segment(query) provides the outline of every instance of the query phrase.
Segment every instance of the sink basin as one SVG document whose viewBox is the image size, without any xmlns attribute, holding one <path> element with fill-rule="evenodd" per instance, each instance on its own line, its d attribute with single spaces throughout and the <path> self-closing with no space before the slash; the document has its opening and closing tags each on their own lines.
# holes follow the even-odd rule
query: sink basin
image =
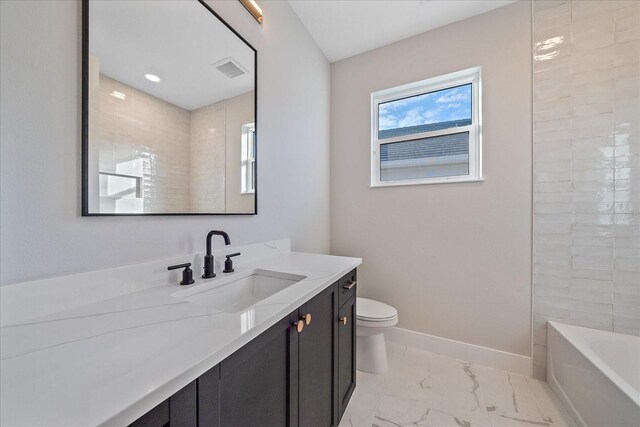
<svg viewBox="0 0 640 427">
<path fill-rule="evenodd" d="M 306 278 L 306 276 L 263 270 L 256 270 L 244 273 L 240 273 L 236 276 L 229 277 L 224 283 L 216 282 L 211 283 L 216 287 L 200 285 L 206 288 L 189 290 L 188 295 L 183 291 L 173 295 L 187 301 L 221 311 L 231 313 L 240 312 L 281 291 Z"/>
</svg>

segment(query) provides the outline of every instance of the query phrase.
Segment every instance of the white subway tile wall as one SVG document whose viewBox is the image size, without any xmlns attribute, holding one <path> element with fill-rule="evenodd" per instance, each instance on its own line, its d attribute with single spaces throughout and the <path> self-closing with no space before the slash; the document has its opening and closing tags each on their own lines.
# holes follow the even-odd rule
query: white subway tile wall
<svg viewBox="0 0 640 427">
<path fill-rule="evenodd" d="M 191 196 L 191 212 L 225 212 L 225 169 L 226 147 L 226 117 L 225 110 L 225 100 L 191 111 Z"/>
<path fill-rule="evenodd" d="M 99 151 L 99 172 L 123 173 L 142 177 L 142 203 L 140 212 L 168 213 L 179 212 L 207 213 L 228 211 L 229 175 L 240 181 L 240 155 L 237 154 L 230 163 L 228 157 L 241 151 L 241 124 L 253 121 L 254 91 L 208 105 L 192 111 L 187 110 L 100 74 L 99 79 L 100 94 L 98 107 L 92 110 L 93 115 L 97 113 L 98 121 L 92 122 L 92 131 L 99 137 L 90 141 L 93 150 L 95 143 Z M 249 195 L 244 205 L 232 204 L 230 212 L 253 212 L 253 195 Z M 105 212 L 116 212 L 113 200 L 100 200 Z M 227 129 L 230 117 L 236 129 Z M 240 184 L 233 189 L 240 198 Z M 232 138 L 227 148 L 226 142 L 231 134 Z"/>
<path fill-rule="evenodd" d="M 99 123 L 96 130 L 98 135 L 100 172 L 120 173 L 122 167 L 141 160 L 141 170 L 131 175 L 142 175 L 143 212 L 155 212 L 160 213 L 189 211 L 190 199 L 190 112 L 104 75 L 100 74 Z M 113 96 L 114 92 L 124 94 L 123 99 Z"/>
<path fill-rule="evenodd" d="M 640 336 L 640 1 L 568 1 L 534 1 L 533 49 L 534 65 L 534 231 L 533 375 L 538 378 L 546 378 L 546 322 L 550 320 Z"/>
</svg>

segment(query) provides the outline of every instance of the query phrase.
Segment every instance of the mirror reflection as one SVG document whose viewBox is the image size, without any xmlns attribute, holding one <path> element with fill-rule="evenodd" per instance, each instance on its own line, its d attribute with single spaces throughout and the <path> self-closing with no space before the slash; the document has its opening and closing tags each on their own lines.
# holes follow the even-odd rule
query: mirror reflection
<svg viewBox="0 0 640 427">
<path fill-rule="evenodd" d="M 255 69 L 256 51 L 229 28 L 211 11 L 197 0 L 90 1 L 88 5 L 88 53 L 85 49 L 86 107 L 84 148 L 85 152 L 83 214 L 193 214 L 255 213 L 256 166 Z"/>
</svg>

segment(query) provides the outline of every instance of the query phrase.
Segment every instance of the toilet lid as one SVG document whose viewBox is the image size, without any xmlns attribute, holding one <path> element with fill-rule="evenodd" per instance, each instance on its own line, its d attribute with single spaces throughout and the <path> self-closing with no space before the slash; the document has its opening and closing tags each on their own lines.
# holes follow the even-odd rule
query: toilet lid
<svg viewBox="0 0 640 427">
<path fill-rule="evenodd" d="M 356 318 L 358 319 L 372 321 L 385 321 L 397 317 L 397 310 L 393 307 L 378 301 L 365 298 L 358 297 L 356 304 Z"/>
</svg>

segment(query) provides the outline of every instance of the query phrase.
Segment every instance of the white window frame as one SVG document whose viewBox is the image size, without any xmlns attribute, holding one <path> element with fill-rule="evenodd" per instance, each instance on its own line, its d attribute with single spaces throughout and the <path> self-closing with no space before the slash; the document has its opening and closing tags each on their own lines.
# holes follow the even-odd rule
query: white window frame
<svg viewBox="0 0 640 427">
<path fill-rule="evenodd" d="M 255 123 L 248 123 L 243 125 L 242 126 L 242 136 L 241 159 L 241 194 L 255 194 L 255 151 Z M 248 138 L 250 134 L 252 138 Z"/>
<path fill-rule="evenodd" d="M 376 92 L 371 94 L 371 187 L 381 187 L 432 184 L 483 181 L 482 170 L 482 112 L 481 67 L 476 67 Z M 378 117 L 379 105 L 388 102 L 464 85 L 472 83 L 472 121 L 471 125 L 401 136 L 378 140 Z M 469 132 L 469 174 L 465 175 L 388 181 L 380 181 L 380 175 L 381 164 L 380 159 L 380 144 L 409 141 L 419 139 L 464 132 Z"/>
</svg>

